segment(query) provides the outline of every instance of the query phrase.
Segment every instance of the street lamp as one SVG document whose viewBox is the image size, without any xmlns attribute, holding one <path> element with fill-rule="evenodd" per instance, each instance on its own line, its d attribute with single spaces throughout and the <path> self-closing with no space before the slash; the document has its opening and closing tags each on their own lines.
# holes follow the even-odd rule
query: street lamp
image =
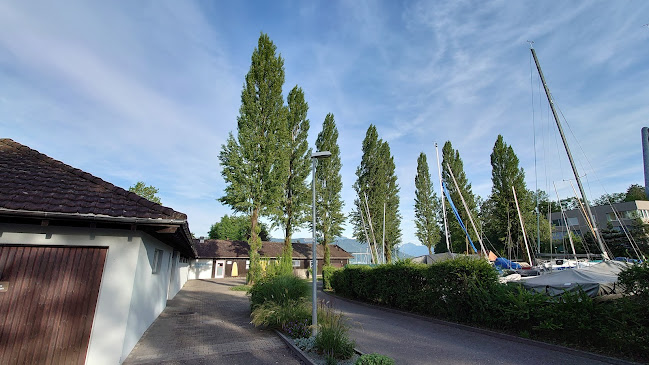
<svg viewBox="0 0 649 365">
<path fill-rule="evenodd" d="M 312 162 L 312 195 L 313 199 L 312 210 L 312 284 L 312 318 L 313 336 L 317 336 L 317 262 L 316 239 L 316 185 L 315 178 L 316 160 L 331 157 L 331 152 L 327 151 L 314 152 L 311 156 Z"/>
</svg>

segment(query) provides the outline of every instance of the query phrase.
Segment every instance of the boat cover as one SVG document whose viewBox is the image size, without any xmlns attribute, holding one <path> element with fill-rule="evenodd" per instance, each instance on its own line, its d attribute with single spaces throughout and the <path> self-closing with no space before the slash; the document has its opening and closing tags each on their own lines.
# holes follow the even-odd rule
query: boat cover
<svg viewBox="0 0 649 365">
<path fill-rule="evenodd" d="M 585 293 L 591 297 L 612 294 L 622 293 L 622 289 L 617 283 L 619 273 L 630 265 L 626 263 L 615 261 L 605 261 L 589 267 L 570 269 L 563 270 L 528 278 L 524 278 L 519 281 L 526 289 L 535 291 L 541 293 L 545 293 L 551 296 L 557 296 L 567 292 L 579 291 L 579 286 Z"/>
<path fill-rule="evenodd" d="M 516 263 L 504 258 L 500 257 L 498 257 L 498 258 L 494 260 L 494 266 L 498 267 L 502 269 L 521 269 L 522 267 L 520 264 Z"/>
</svg>

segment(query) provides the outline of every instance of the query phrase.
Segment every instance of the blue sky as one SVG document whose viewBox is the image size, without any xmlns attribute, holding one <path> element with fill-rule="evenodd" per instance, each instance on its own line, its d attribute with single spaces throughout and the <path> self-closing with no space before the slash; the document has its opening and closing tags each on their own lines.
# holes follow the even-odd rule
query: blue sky
<svg viewBox="0 0 649 365">
<path fill-rule="evenodd" d="M 533 40 L 549 86 L 568 124 L 567 133 L 590 197 L 623 191 L 632 183 L 643 184 L 640 128 L 649 124 L 649 18 L 649 2 L 645 1 L 316 1 L 84 1 L 44 2 L 11 0 L 0 2 L 0 137 L 9 138 L 127 189 L 140 179 L 159 188 L 163 204 L 188 214 L 191 230 L 198 236 L 206 234 L 211 224 L 232 211 L 215 200 L 224 193 L 218 154 L 229 131 L 235 131 L 241 90 L 260 31 L 269 34 L 285 61 L 286 78 L 284 95 L 296 84 L 305 90 L 311 124 L 309 140 L 312 146 L 326 114 L 333 113 L 340 133 L 345 211 L 350 212 L 354 195 L 352 186 L 361 156 L 361 142 L 369 125 L 376 124 L 380 137 L 389 142 L 395 161 L 400 189 L 403 242 L 416 242 L 413 219 L 414 181 L 418 153 L 425 152 L 436 178 L 434 142 L 450 140 L 460 153 L 475 193 L 486 199 L 491 188 L 490 154 L 498 133 L 513 147 L 526 173 L 528 188 L 538 186 L 554 195 L 553 182 L 563 198 L 572 194 L 569 169 L 532 64 L 527 40 Z M 296 236 L 311 235 L 305 230 Z"/>
</svg>

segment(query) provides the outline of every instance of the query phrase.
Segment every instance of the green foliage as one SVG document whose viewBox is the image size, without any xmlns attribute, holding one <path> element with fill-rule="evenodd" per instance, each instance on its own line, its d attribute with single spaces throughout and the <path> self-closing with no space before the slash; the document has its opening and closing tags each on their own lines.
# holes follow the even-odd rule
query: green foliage
<svg viewBox="0 0 649 365">
<path fill-rule="evenodd" d="M 251 314 L 251 322 L 256 326 L 261 326 L 276 329 L 281 329 L 285 324 L 293 322 L 309 323 L 311 316 L 311 309 L 308 302 L 301 300 L 288 300 L 280 304 L 274 301 L 267 301 L 254 308 Z"/>
<path fill-rule="evenodd" d="M 285 322 L 282 326 L 282 331 L 292 338 L 308 338 L 312 332 L 311 327 L 311 317 L 303 320 L 293 320 Z"/>
<path fill-rule="evenodd" d="M 134 185 L 129 187 L 128 191 L 132 192 L 142 197 L 158 204 L 161 204 L 161 199 L 155 194 L 158 194 L 159 190 L 153 186 L 147 186 L 143 181 L 139 181 Z"/>
<path fill-rule="evenodd" d="M 355 365 L 394 365 L 395 361 L 391 358 L 387 356 L 375 353 L 365 354 L 361 356 L 356 360 Z"/>
<path fill-rule="evenodd" d="M 294 341 L 295 345 L 303 351 L 307 352 L 312 351 L 315 347 L 315 337 L 311 336 L 312 337 L 300 338 L 296 338 Z"/>
<path fill-rule="evenodd" d="M 483 209 L 484 224 L 487 235 L 497 250 L 503 250 L 503 252 L 511 252 L 512 248 L 520 249 L 522 253 L 526 253 L 523 231 L 518 214 L 512 186 L 516 191 L 516 195 L 525 226 L 526 232 L 535 232 L 531 237 L 536 237 L 536 217 L 534 213 L 535 204 L 532 192 L 528 191 L 524 180 L 525 176 L 523 169 L 519 167 L 519 160 L 512 147 L 505 143 L 502 135 L 498 135 L 491 155 L 492 175 L 492 190 L 489 199 L 492 203 L 484 205 L 489 209 Z"/>
<path fill-rule="evenodd" d="M 438 243 L 440 239 L 440 228 L 438 224 L 438 218 L 441 213 L 441 208 L 440 201 L 433 189 L 433 185 L 429 171 L 426 154 L 422 152 L 419 156 L 417 162 L 417 174 L 415 177 L 415 204 L 414 208 L 415 214 L 416 235 L 422 244 L 428 248 L 430 254 L 432 255 L 434 245 Z"/>
<path fill-rule="evenodd" d="M 224 215 L 219 222 L 214 223 L 210 228 L 208 234 L 208 238 L 213 239 L 244 241 L 248 240 L 251 236 L 251 220 L 250 216 L 244 215 L 237 216 L 235 215 L 232 216 Z M 259 238 L 263 241 L 268 241 L 270 237 L 267 225 L 261 222 L 257 225 L 260 227 Z"/>
<path fill-rule="evenodd" d="M 332 275 L 332 286 L 337 294 L 368 302 L 454 321 L 517 333 L 525 337 L 573 346 L 588 350 L 596 350 L 645 362 L 649 360 L 649 317 L 645 314 L 649 301 L 649 264 L 632 266 L 619 275 L 620 284 L 626 286 L 634 295 L 611 301 L 596 301 L 586 295 L 583 291 L 567 292 L 555 299 L 539 293 L 529 292 L 517 284 L 505 285 L 498 283 L 496 273 L 485 260 L 473 260 L 464 258 L 437 263 L 429 266 L 405 262 L 392 265 L 382 265 L 372 268 L 365 266 L 348 266 Z"/>
<path fill-rule="evenodd" d="M 463 168 L 463 163 L 458 151 L 453 148 L 451 142 L 447 140 L 442 149 L 442 176 L 452 199 L 465 225 L 469 230 L 469 234 L 474 243 L 479 241 L 470 227 L 470 221 L 464 208 L 460 196 L 460 192 L 464 198 L 474 220 L 477 221 L 478 214 L 477 207 L 477 200 L 473 193 Z M 451 209 L 446 209 L 447 220 L 452 247 L 453 252 L 465 252 L 465 246 L 466 236 Z M 435 248 L 435 252 L 447 252 L 446 243 L 438 244 Z M 454 184 L 450 172 L 451 170 L 457 181 L 460 191 L 457 190 Z"/>
<path fill-rule="evenodd" d="M 242 291 L 249 292 L 251 288 L 251 286 L 247 285 L 238 285 L 236 286 L 230 287 L 230 290 L 233 291 Z"/>
<path fill-rule="evenodd" d="M 361 242 L 366 242 L 361 214 L 363 214 L 371 242 L 375 239 L 378 247 L 382 247 L 383 220 L 384 205 L 385 203 L 385 259 L 391 263 L 393 248 L 401 242 L 401 215 L 399 211 L 399 188 L 395 171 L 394 159 L 391 154 L 389 144 L 378 137 L 378 133 L 374 125 L 370 125 L 362 144 L 363 153 L 361 162 L 356 171 L 357 180 L 353 186 L 357 196 L 351 218 L 354 228 L 354 237 Z M 365 197 L 366 195 L 371 222 L 371 226 L 365 209 Z"/>
<path fill-rule="evenodd" d="M 308 297 L 309 293 L 309 284 L 305 281 L 293 275 L 282 275 L 280 276 L 270 276 L 258 281 L 254 284 L 249 292 L 250 293 L 251 307 L 253 310 L 266 302 L 273 302 L 279 305 L 282 305 Z"/>
<path fill-rule="evenodd" d="M 335 272 L 342 269 L 334 267 L 330 265 L 325 265 L 323 268 L 323 285 L 324 289 L 329 290 L 333 289 L 332 288 L 331 283 L 331 279 L 334 273 Z"/>
<path fill-rule="evenodd" d="M 602 195 L 598 198 L 593 200 L 592 203 L 593 206 L 607 205 L 612 204 L 624 202 L 626 197 L 626 193 L 615 193 L 611 194 L 604 194 Z"/>
<path fill-rule="evenodd" d="M 629 266 L 630 267 L 620 273 L 618 279 L 620 284 L 624 287 L 627 294 L 631 294 L 649 303 L 649 262 L 645 261 L 643 263 Z"/>
<path fill-rule="evenodd" d="M 317 151 L 327 151 L 331 152 L 331 157 L 318 160 L 315 174 L 316 188 L 316 229 L 318 242 L 325 248 L 324 261 L 325 265 L 330 265 L 330 257 L 329 244 L 342 233 L 345 216 L 342 211 L 343 205 L 343 201 L 341 196 L 342 182 L 340 171 L 341 165 L 340 149 L 338 145 L 338 133 L 333 114 L 327 114 L 323 123 L 322 130 L 318 135 L 315 144 Z"/>
<path fill-rule="evenodd" d="M 638 184 L 632 184 L 627 190 L 624 201 L 648 200 L 647 199 L 647 195 L 646 195 L 644 187 Z"/>
<path fill-rule="evenodd" d="M 287 252 L 285 250 L 279 260 L 261 259 L 266 261 L 266 269 L 264 275 L 265 280 L 273 277 L 280 276 L 293 276 L 292 257 L 287 256 Z"/>
<path fill-rule="evenodd" d="M 260 215 L 270 216 L 275 213 L 282 195 L 283 178 L 286 174 L 287 167 L 284 144 L 286 131 L 286 110 L 282 93 L 282 87 L 284 83 L 284 61 L 281 56 L 276 55 L 276 47 L 267 35 L 262 33 L 258 41 L 258 45 L 253 52 L 249 71 L 246 75 L 241 97 L 241 105 L 237 122 L 237 137 L 230 133 L 219 155 L 222 167 L 222 175 L 226 183 L 225 195 L 218 200 L 222 203 L 228 205 L 234 210 L 251 214 L 250 261 L 249 279 L 253 282 L 259 279 L 261 272 L 258 251 L 261 246 L 261 241 L 258 237 L 259 229 L 257 225 Z"/>
<path fill-rule="evenodd" d="M 305 100 L 304 93 L 300 87 L 296 86 L 289 92 L 287 99 L 288 107 L 286 124 L 287 132 L 283 134 L 284 138 L 282 144 L 287 166 L 286 173 L 281 182 L 282 186 L 281 198 L 279 202 L 279 208 L 273 215 L 273 222 L 283 228 L 285 237 L 284 254 L 291 257 L 292 251 L 291 237 L 294 231 L 304 225 L 308 220 L 308 215 L 311 204 L 309 191 L 306 181 L 310 171 L 310 158 L 311 152 L 309 148 L 307 139 L 309 128 L 309 121 L 307 117 L 308 105 Z"/>
<path fill-rule="evenodd" d="M 331 306 L 321 303 L 318 309 L 318 316 L 319 329 L 315 341 L 315 347 L 317 351 L 337 359 L 348 359 L 353 356 L 355 343 L 350 340 L 347 334 L 348 329 L 344 322 L 344 318 L 342 314 L 334 310 Z"/>
</svg>

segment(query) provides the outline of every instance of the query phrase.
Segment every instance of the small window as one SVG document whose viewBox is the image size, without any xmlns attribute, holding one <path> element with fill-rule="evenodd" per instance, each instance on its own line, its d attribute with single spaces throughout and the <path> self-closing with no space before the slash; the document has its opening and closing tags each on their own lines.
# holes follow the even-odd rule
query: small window
<svg viewBox="0 0 649 365">
<path fill-rule="evenodd" d="M 160 272 L 162 264 L 163 255 L 163 251 L 158 249 L 155 249 L 154 253 L 152 269 L 152 274 L 157 274 Z"/>
<path fill-rule="evenodd" d="M 292 260 L 292 266 L 295 267 L 299 267 L 300 265 L 300 260 Z"/>
<path fill-rule="evenodd" d="M 250 266 L 250 260 L 246 260 L 246 270 L 249 270 Z"/>
</svg>

